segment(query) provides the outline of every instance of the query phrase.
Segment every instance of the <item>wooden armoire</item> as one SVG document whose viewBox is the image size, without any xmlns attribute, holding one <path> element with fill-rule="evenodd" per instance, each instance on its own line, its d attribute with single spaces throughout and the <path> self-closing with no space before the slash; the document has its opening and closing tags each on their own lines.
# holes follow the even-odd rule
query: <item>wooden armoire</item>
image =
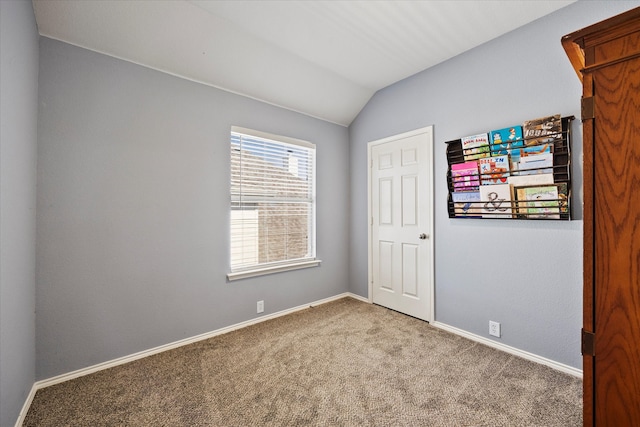
<svg viewBox="0 0 640 427">
<path fill-rule="evenodd" d="M 640 426 L 640 7 L 563 37 L 562 43 L 583 85 L 582 110 L 583 137 L 584 219 L 584 276 L 582 349 L 584 377 L 584 426 Z"/>
</svg>

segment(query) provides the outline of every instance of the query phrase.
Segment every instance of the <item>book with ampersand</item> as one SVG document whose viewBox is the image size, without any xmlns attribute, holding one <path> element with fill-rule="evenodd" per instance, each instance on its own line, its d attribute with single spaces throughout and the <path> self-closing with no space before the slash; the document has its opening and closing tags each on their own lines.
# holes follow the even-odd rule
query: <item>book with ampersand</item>
<svg viewBox="0 0 640 427">
<path fill-rule="evenodd" d="M 481 213 L 483 218 L 512 218 L 511 187 L 509 184 L 500 184 L 494 185 L 480 186 L 480 199 Z"/>
</svg>

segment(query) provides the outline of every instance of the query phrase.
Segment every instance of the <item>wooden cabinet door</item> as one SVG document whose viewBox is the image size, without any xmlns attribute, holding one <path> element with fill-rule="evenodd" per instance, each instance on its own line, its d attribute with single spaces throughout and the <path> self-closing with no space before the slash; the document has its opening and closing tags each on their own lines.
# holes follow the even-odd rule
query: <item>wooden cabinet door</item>
<svg viewBox="0 0 640 427">
<path fill-rule="evenodd" d="M 595 356 L 594 371 L 595 419 L 598 426 L 640 426 L 640 175 L 640 56 L 626 61 L 613 64 L 593 71 L 594 101 L 595 113 L 593 155 L 594 176 L 593 189 L 594 206 L 593 219 L 594 247 L 594 317 L 595 323 L 594 352 Z M 640 52 L 640 32 L 635 39 Z"/>
<path fill-rule="evenodd" d="M 562 38 L 563 44 L 583 83 L 584 183 L 584 329 L 593 339 L 592 345 L 584 346 L 584 426 L 640 426 L 640 7 Z"/>
</svg>

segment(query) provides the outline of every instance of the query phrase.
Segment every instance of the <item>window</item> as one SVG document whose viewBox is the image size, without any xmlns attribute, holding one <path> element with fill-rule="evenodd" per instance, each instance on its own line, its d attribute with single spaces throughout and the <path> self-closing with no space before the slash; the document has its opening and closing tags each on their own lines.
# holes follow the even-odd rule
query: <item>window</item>
<svg viewBox="0 0 640 427">
<path fill-rule="evenodd" d="M 320 261 L 315 259 L 315 145 L 308 142 L 264 133 L 233 126 L 231 134 L 231 158 L 230 273 L 227 277 L 231 280 L 263 274 L 318 265 Z"/>
</svg>

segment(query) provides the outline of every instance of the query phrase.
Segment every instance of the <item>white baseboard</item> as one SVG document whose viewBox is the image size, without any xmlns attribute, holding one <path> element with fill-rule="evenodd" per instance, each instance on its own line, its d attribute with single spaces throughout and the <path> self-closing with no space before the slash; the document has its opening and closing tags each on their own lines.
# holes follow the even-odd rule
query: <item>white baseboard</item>
<svg viewBox="0 0 640 427">
<path fill-rule="evenodd" d="M 371 299 L 370 301 L 367 297 L 363 297 L 361 296 L 348 292 L 339 296 L 342 297 L 350 297 L 357 300 L 367 303 L 371 303 Z"/>
<path fill-rule="evenodd" d="M 37 388 L 35 382 L 31 389 L 19 414 L 15 427 L 21 427 L 32 402 L 34 398 Z"/>
<path fill-rule="evenodd" d="M 562 372 L 583 379 L 583 370 L 551 360 L 538 355 L 521 350 L 463 330 L 440 322 L 432 322 L 431 325 L 438 328 L 472 340 L 488 346 L 522 358 L 527 360 L 547 366 Z"/>
</svg>

